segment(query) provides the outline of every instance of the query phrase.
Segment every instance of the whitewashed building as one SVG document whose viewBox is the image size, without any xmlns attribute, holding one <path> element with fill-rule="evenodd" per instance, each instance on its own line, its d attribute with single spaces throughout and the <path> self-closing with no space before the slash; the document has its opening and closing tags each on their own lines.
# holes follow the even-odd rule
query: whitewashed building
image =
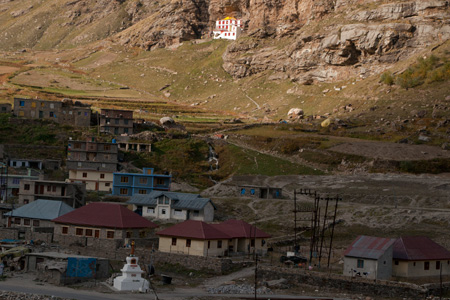
<svg viewBox="0 0 450 300">
<path fill-rule="evenodd" d="M 216 25 L 213 31 L 213 38 L 216 39 L 223 39 L 236 40 L 240 35 L 242 31 L 243 25 L 242 20 L 237 19 L 230 17 L 226 17 L 225 19 L 216 21 Z"/>
</svg>

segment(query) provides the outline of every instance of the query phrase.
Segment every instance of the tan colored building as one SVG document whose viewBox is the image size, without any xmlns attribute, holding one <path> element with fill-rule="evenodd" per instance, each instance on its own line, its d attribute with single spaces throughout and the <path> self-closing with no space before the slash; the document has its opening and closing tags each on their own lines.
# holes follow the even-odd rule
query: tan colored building
<svg viewBox="0 0 450 300">
<path fill-rule="evenodd" d="M 113 180 L 113 173 L 117 171 L 118 155 L 118 144 L 110 143 L 97 142 L 94 138 L 90 138 L 85 141 L 73 141 L 71 139 L 68 143 L 67 168 L 69 171 L 69 180 L 72 182 L 81 182 L 86 184 L 86 189 L 90 190 L 110 192 L 112 190 Z"/>
<path fill-rule="evenodd" d="M 79 243 L 84 244 L 88 243 L 88 240 L 96 239 L 114 241 L 117 246 L 122 246 L 127 243 L 127 239 L 131 239 L 146 238 L 150 236 L 153 230 L 157 225 L 136 214 L 120 204 L 110 203 L 94 202 L 77 209 L 58 218 L 51 220 L 55 223 L 54 240 L 63 244 Z"/>
<path fill-rule="evenodd" d="M 24 179 L 20 181 L 19 196 L 18 201 L 20 205 L 27 204 L 38 199 L 59 200 L 74 208 L 75 208 L 85 205 L 86 188 L 84 183 L 74 183 L 59 181 L 37 180 L 30 180 Z"/>
<path fill-rule="evenodd" d="M 168 228 L 157 233 L 159 236 L 159 251 L 163 252 L 199 256 L 226 256 L 232 254 L 243 254 L 255 251 L 262 256 L 267 253 L 267 244 L 265 240 L 269 235 L 247 223 L 237 220 L 230 220 L 220 224 L 208 224 L 201 221 L 189 220 Z"/>
<path fill-rule="evenodd" d="M 392 275 L 398 277 L 406 277 L 410 278 L 425 277 L 440 276 L 441 273 L 444 276 L 450 275 L 450 251 L 426 237 L 415 236 L 417 237 L 402 237 L 397 240 L 394 245 L 393 260 L 393 268 Z"/>
<path fill-rule="evenodd" d="M 63 124 L 82 127 L 86 127 L 90 126 L 91 110 L 89 106 L 86 106 L 78 102 L 74 102 L 69 99 L 64 99 L 61 101 L 53 101 L 34 99 L 14 98 L 14 116 L 36 119 L 48 119 L 60 124 Z"/>
</svg>

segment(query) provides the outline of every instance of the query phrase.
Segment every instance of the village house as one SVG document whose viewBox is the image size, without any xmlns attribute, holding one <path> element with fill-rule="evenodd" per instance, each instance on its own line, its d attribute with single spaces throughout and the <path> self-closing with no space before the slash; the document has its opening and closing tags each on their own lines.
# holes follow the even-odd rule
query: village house
<svg viewBox="0 0 450 300">
<path fill-rule="evenodd" d="M 36 171 L 31 170 L 33 169 L 29 169 L 24 173 L 22 173 L 21 170 L 14 170 L 14 173 L 10 172 L 9 171 L 7 175 L 3 173 L 0 177 L 0 186 L 5 187 L 0 189 L 0 201 L 7 201 L 8 199 L 15 198 L 19 196 L 20 185 L 20 181 L 24 179 L 29 180 L 37 180 L 42 179 L 45 177 Z"/>
<path fill-rule="evenodd" d="M 51 159 L 44 159 L 22 158 L 10 158 L 9 161 L 9 166 L 13 168 L 29 168 L 41 170 L 58 170 L 61 166 L 61 160 Z"/>
<path fill-rule="evenodd" d="M 213 221 L 216 208 L 213 202 L 207 198 L 203 198 L 198 194 L 181 193 L 177 192 L 153 191 L 148 194 L 134 194 L 127 203 L 133 205 L 133 210 L 143 216 L 157 219 L 174 220 L 197 220 L 209 222 Z"/>
<path fill-rule="evenodd" d="M 277 199 L 282 198 L 282 188 L 263 186 L 244 185 L 240 185 L 239 188 L 239 192 L 241 196 L 246 196 L 259 198 L 264 199 Z"/>
<path fill-rule="evenodd" d="M 0 113 L 11 113 L 12 109 L 12 105 L 8 103 L 0 103 Z"/>
<path fill-rule="evenodd" d="M 67 154 L 67 168 L 69 171 L 69 180 L 72 182 L 81 182 L 86 184 L 86 190 L 102 191 L 111 192 L 113 181 L 113 173 L 117 171 L 118 157 L 118 145 L 114 143 L 108 143 L 98 142 L 93 138 L 89 138 L 85 141 L 77 141 L 69 140 Z"/>
<path fill-rule="evenodd" d="M 53 223 L 51 220 L 70 212 L 75 209 L 60 201 L 39 199 L 30 203 L 15 209 L 5 214 L 4 215 L 8 218 L 7 227 L 14 228 L 25 228 L 33 231 L 36 228 L 49 227 L 53 228 Z"/>
<path fill-rule="evenodd" d="M 113 187 L 112 194 L 116 196 L 132 196 L 138 194 L 144 195 L 148 194 L 154 190 L 167 191 L 170 189 L 170 185 L 172 176 L 163 174 L 154 174 L 154 168 L 143 168 L 143 173 L 113 173 Z"/>
<path fill-rule="evenodd" d="M 344 251 L 344 269 L 343 274 L 346 276 L 356 277 L 355 276 L 373 279 L 378 279 L 385 280 L 390 279 L 392 272 L 393 245 L 396 239 L 375 237 L 361 235 L 356 238 L 348 248 Z"/>
<path fill-rule="evenodd" d="M 54 240 L 64 245 L 69 245 L 75 243 L 83 245 L 92 245 L 96 239 L 106 248 L 115 249 L 129 243 L 129 239 L 144 239 L 151 236 L 153 229 L 157 227 L 153 222 L 149 221 L 119 204 L 113 203 L 94 202 L 52 220 L 55 224 L 54 236 Z"/>
<path fill-rule="evenodd" d="M 402 237 L 396 240 L 393 249 L 393 257 L 394 261 L 393 268 L 393 276 L 412 278 L 419 277 L 440 276 L 441 273 L 443 276 L 450 275 L 450 251 L 435 242 L 427 237 L 417 236 L 412 237 Z"/>
<path fill-rule="evenodd" d="M 214 30 L 213 31 L 213 38 L 216 39 L 223 39 L 236 40 L 240 35 L 242 31 L 243 27 L 243 25 L 242 20 L 237 19 L 230 17 L 226 17 L 225 19 L 219 20 L 216 21 Z"/>
<path fill-rule="evenodd" d="M 118 144 L 119 150 L 129 152 L 151 152 L 151 144 L 147 143 L 143 143 L 124 141 L 119 141 Z"/>
<path fill-rule="evenodd" d="M 60 124 L 82 127 L 88 127 L 90 124 L 91 114 L 91 110 L 89 106 L 86 106 L 78 102 L 74 102 L 69 99 L 64 99 L 61 101 L 53 101 L 34 99 L 14 98 L 14 116 L 23 117 L 33 119 L 48 119 Z"/>
<path fill-rule="evenodd" d="M 100 118 L 100 131 L 105 132 L 116 135 L 123 135 L 121 134 L 129 135 L 133 134 L 133 111 L 113 109 L 101 109 Z"/>
<path fill-rule="evenodd" d="M 255 227 L 243 221 L 235 220 L 231 220 L 218 224 L 209 224 L 202 221 L 188 220 L 158 232 L 159 238 L 159 251 L 169 253 L 174 253 L 206 257 L 211 256 L 224 256 L 248 253 L 257 253 L 263 255 L 267 253 L 267 244 L 265 240 L 269 235 Z"/>
<path fill-rule="evenodd" d="M 64 202 L 74 208 L 75 208 L 85 205 L 86 189 L 85 183 L 73 183 L 60 181 L 34 180 L 24 179 L 20 181 L 19 196 L 18 201 L 19 205 L 27 204 L 38 199 L 58 200 Z"/>
</svg>

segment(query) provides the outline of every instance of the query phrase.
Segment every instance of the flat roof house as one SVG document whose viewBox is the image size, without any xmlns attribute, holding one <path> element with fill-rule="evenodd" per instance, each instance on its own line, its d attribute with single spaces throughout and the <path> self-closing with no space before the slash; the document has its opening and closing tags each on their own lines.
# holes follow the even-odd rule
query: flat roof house
<svg viewBox="0 0 450 300">
<path fill-rule="evenodd" d="M 393 250 L 393 258 L 394 262 L 393 267 L 393 276 L 402 277 L 420 277 L 439 276 L 441 272 L 443 276 L 450 275 L 450 251 L 449 251 L 429 238 L 421 236 L 414 236 L 410 237 L 402 237 L 396 240 Z"/>
<path fill-rule="evenodd" d="M 344 275 L 353 277 L 357 276 L 366 278 L 386 280 L 390 278 L 392 273 L 392 267 L 393 245 L 396 239 L 367 236 L 361 235 L 356 238 L 348 248 L 344 251 Z"/>
<path fill-rule="evenodd" d="M 113 174 L 113 187 L 112 194 L 116 196 L 132 196 L 137 194 L 141 194 L 143 195 L 148 194 L 154 190 L 165 191 L 169 191 L 172 176 L 163 174 L 154 174 L 154 168 L 143 168 L 143 173 L 119 173 L 117 172 Z"/>
<path fill-rule="evenodd" d="M 148 194 L 134 194 L 127 203 L 133 205 L 133 210 L 145 217 L 149 217 L 158 219 L 187 220 L 196 220 L 208 222 L 213 221 L 216 208 L 213 202 L 208 198 L 203 198 L 198 194 L 181 193 L 177 192 L 153 191 Z"/>
</svg>

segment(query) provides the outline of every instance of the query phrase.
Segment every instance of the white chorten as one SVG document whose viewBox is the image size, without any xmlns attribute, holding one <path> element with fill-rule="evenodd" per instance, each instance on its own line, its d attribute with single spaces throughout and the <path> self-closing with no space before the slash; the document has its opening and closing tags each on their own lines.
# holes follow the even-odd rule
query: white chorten
<svg viewBox="0 0 450 300">
<path fill-rule="evenodd" d="M 114 288 L 120 291 L 134 291 L 147 292 L 149 289 L 149 282 L 145 279 L 140 276 L 145 272 L 141 270 L 138 264 L 138 258 L 134 256 L 134 242 L 132 242 L 132 248 L 131 253 L 126 259 L 126 263 L 121 271 L 122 271 L 122 276 L 116 277 L 114 280 Z"/>
</svg>

